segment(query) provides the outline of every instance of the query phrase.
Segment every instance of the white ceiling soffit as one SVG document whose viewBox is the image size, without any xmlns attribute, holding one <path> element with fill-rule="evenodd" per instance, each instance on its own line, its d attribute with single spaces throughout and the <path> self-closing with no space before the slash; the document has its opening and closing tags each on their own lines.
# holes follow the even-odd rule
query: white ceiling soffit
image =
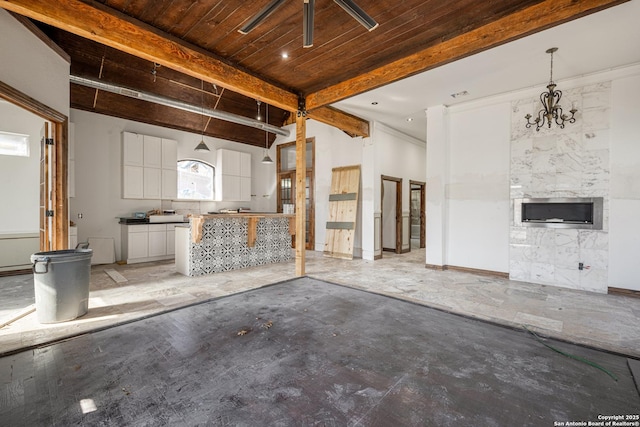
<svg viewBox="0 0 640 427">
<path fill-rule="evenodd" d="M 392 128 L 421 140 L 426 141 L 426 126 L 425 109 L 438 105 L 455 105 L 482 98 L 537 86 L 543 91 L 549 79 L 549 56 L 545 51 L 551 47 L 558 47 L 559 51 L 554 54 L 554 80 L 558 81 L 640 63 L 640 26 L 637 21 L 640 16 L 640 0 L 633 0 L 628 2 L 535 34 L 365 93 L 333 104 L 334 107 L 371 121 L 378 121 Z M 468 95 L 455 99 L 450 95 L 467 90 Z"/>
</svg>

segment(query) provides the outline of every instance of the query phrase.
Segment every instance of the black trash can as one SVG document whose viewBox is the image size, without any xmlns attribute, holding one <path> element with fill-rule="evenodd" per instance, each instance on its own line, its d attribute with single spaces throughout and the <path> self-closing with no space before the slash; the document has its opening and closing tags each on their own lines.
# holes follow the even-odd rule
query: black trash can
<svg viewBox="0 0 640 427">
<path fill-rule="evenodd" d="M 40 323 L 54 323 L 72 320 L 87 313 L 89 292 L 92 249 L 71 249 L 36 253 L 30 256 L 34 275 L 35 304 L 37 317 Z"/>
</svg>

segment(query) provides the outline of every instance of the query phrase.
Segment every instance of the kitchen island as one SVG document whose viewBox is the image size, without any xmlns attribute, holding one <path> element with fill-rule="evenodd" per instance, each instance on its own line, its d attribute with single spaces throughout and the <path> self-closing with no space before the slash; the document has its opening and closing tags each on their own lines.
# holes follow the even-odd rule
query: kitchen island
<svg viewBox="0 0 640 427">
<path fill-rule="evenodd" d="M 196 276 L 291 260 L 291 237 L 295 232 L 295 215 L 268 213 L 233 213 L 231 214 L 207 214 L 191 216 L 188 225 L 176 226 L 176 252 L 175 257 L 176 269 L 179 273 L 189 276 Z"/>
</svg>

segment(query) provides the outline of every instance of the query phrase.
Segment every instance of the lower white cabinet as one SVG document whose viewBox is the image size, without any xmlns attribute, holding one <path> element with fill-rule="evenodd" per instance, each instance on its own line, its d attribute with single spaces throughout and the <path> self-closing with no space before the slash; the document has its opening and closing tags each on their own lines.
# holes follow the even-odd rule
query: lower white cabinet
<svg viewBox="0 0 640 427">
<path fill-rule="evenodd" d="M 174 258 L 175 250 L 175 228 L 176 224 L 121 224 L 122 231 L 122 258 L 127 264 L 168 259 Z"/>
</svg>

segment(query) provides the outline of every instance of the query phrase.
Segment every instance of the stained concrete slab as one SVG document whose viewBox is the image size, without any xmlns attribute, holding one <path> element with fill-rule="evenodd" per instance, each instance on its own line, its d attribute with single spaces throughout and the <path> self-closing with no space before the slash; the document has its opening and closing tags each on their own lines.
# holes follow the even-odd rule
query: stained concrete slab
<svg viewBox="0 0 640 427">
<path fill-rule="evenodd" d="M 546 340 L 563 351 L 591 360 L 618 376 L 617 382 L 598 369 L 549 350 L 529 334 L 388 297 L 308 278 L 302 278 L 210 301 L 0 359 L 0 424 L 5 425 L 326 425 L 540 426 L 569 421 L 596 421 L 599 414 L 639 413 L 640 401 L 625 357 L 561 342 Z"/>
</svg>

